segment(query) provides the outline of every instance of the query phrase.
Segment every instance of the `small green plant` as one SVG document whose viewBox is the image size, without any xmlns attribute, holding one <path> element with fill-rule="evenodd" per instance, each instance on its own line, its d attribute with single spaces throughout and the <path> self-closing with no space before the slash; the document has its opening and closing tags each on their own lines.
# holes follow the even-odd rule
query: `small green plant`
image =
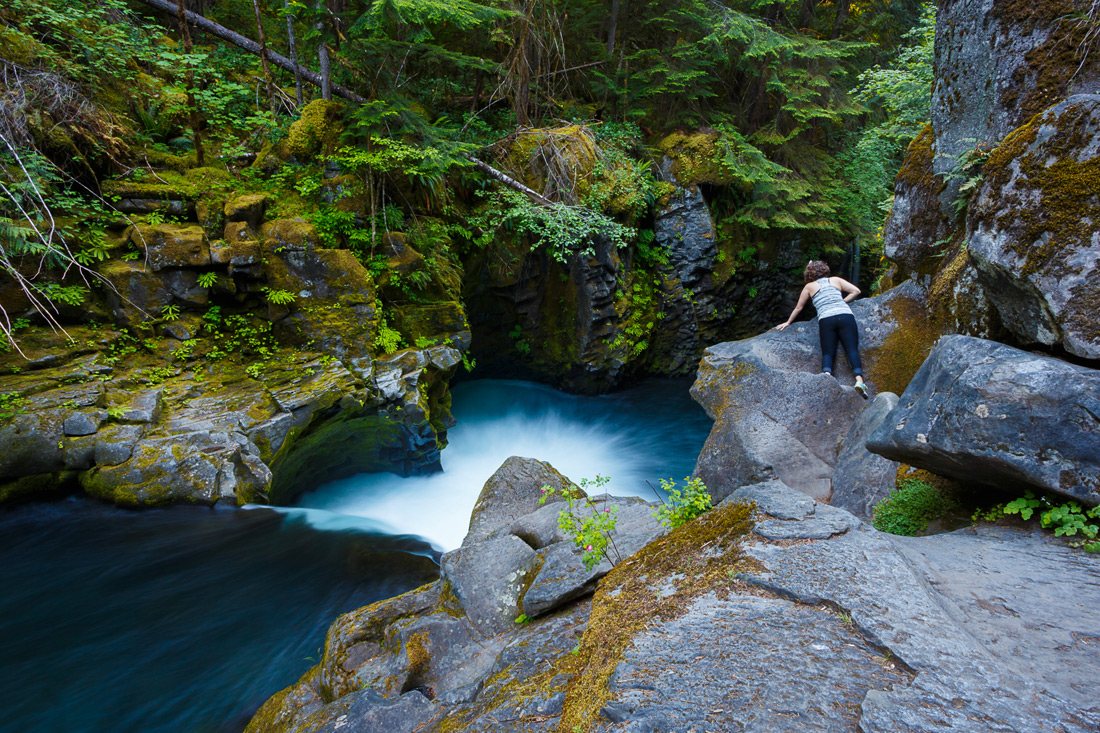
<svg viewBox="0 0 1100 733">
<path fill-rule="evenodd" d="M 197 282 L 200 287 L 208 289 L 214 286 L 217 280 L 217 274 L 213 272 L 207 272 L 199 275 L 197 279 Z"/>
<path fill-rule="evenodd" d="M 399 331 L 390 327 L 387 322 L 384 316 L 379 319 L 378 329 L 373 342 L 375 349 L 382 355 L 393 353 L 404 346 L 404 341 L 402 336 Z"/>
<path fill-rule="evenodd" d="M 432 338 L 428 338 L 424 336 L 418 336 L 415 340 L 415 344 L 417 348 L 421 349 L 425 349 L 430 347 L 436 345 L 436 339 Z"/>
<path fill-rule="evenodd" d="M 992 521 L 1006 515 L 1017 515 L 1026 522 L 1038 513 L 1040 525 L 1046 529 L 1053 529 L 1055 536 L 1075 537 L 1072 546 L 1080 547 L 1089 552 L 1100 552 L 1100 507 L 1084 508 L 1076 501 L 1058 503 L 1061 499 L 1026 491 L 1024 496 L 1002 505 L 997 505 L 987 510 L 977 510 L 972 518 L 976 520 Z"/>
<path fill-rule="evenodd" d="M 880 531 L 898 535 L 915 536 L 926 529 L 930 521 L 941 518 L 948 512 L 955 508 L 955 502 L 940 489 L 920 479 L 908 478 L 899 481 L 894 491 L 873 509 L 873 526 Z"/>
<path fill-rule="evenodd" d="M 668 494 L 668 500 L 654 512 L 653 516 L 670 529 L 674 529 L 699 516 L 712 508 L 712 499 L 704 483 L 698 478 L 684 477 L 685 485 L 682 491 L 678 488 L 675 480 L 669 479 L 660 479 L 661 488 Z"/>
<path fill-rule="evenodd" d="M 280 289 L 273 289 L 266 286 L 261 289 L 268 302 L 275 305 L 285 305 L 295 302 L 296 296 L 292 292 Z"/>
<path fill-rule="evenodd" d="M 566 501 L 567 506 L 559 511 L 558 526 L 567 535 L 572 538 L 576 546 L 583 550 L 582 560 L 586 569 L 591 570 L 604 559 L 613 566 L 622 560 L 612 537 L 617 525 L 617 515 L 619 508 L 608 503 L 602 508 L 586 494 L 588 488 L 601 488 L 609 482 L 610 478 L 597 475 L 594 480 L 580 479 L 581 491 L 568 487 L 558 489 L 545 485 L 541 488 L 540 506 L 553 495 L 560 494 Z"/>
<path fill-rule="evenodd" d="M 16 392 L 0 393 L 0 419 L 9 418 L 25 412 L 25 408 L 26 400 Z"/>
<path fill-rule="evenodd" d="M 467 354 L 463 354 L 462 358 L 462 362 L 464 369 L 468 372 L 472 372 L 476 367 L 476 359 L 472 358 Z"/>
<path fill-rule="evenodd" d="M 514 619 L 514 624 L 525 624 L 531 621 L 530 617 L 523 613 L 522 613 Z"/>
<path fill-rule="evenodd" d="M 509 333 L 509 336 L 514 342 L 515 347 L 518 352 L 526 356 L 530 354 L 531 350 L 531 346 L 522 336 L 522 327 L 517 323 Z"/>
<path fill-rule="evenodd" d="M 163 306 L 161 310 L 162 320 L 166 322 L 171 322 L 177 320 L 180 316 L 180 308 L 176 305 L 172 304 Z"/>
<path fill-rule="evenodd" d="M 125 407 L 118 405 L 107 408 L 108 419 L 116 421 L 122 418 L 126 411 Z"/>
</svg>

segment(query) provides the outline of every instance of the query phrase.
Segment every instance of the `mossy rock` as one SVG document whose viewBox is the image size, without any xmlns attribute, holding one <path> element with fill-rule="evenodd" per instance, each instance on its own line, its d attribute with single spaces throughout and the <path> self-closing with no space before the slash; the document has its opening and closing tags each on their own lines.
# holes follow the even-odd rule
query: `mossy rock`
<svg viewBox="0 0 1100 733">
<path fill-rule="evenodd" d="M 168 268 L 209 266 L 211 262 L 210 245 L 204 229 L 196 225 L 186 226 L 168 223 L 155 225 L 138 224 L 130 228 L 127 235 L 129 242 L 136 248 L 146 253 L 148 265 L 154 272 Z"/>
<path fill-rule="evenodd" d="M 344 102 L 319 99 L 311 102 L 302 109 L 300 119 L 293 123 L 289 130 L 286 142 L 288 152 L 299 159 L 308 160 L 320 154 L 330 154 L 334 152 L 343 129 L 342 117 L 345 107 Z"/>
<path fill-rule="evenodd" d="M 718 133 L 711 131 L 699 131 L 691 133 L 677 132 L 668 135 L 658 142 L 657 147 L 672 162 L 672 172 L 679 184 L 684 187 L 704 183 L 727 186 L 732 182 L 732 177 L 718 162 Z"/>
<path fill-rule="evenodd" d="M 268 222 L 262 225 L 260 232 L 263 243 L 265 254 L 278 254 L 286 252 L 305 252 L 318 249 L 321 243 L 319 234 L 313 224 L 301 218 L 281 219 Z"/>
<path fill-rule="evenodd" d="M 395 326 L 410 343 L 414 343 L 418 337 L 438 338 L 470 331 L 463 304 L 459 302 L 445 302 L 432 304 L 396 306 L 394 310 L 396 319 Z"/>
</svg>

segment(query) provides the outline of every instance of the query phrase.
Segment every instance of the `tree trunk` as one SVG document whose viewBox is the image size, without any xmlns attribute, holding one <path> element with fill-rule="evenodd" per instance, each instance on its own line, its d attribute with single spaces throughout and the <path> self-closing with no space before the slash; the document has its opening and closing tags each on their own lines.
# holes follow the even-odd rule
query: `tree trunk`
<svg viewBox="0 0 1100 733">
<path fill-rule="evenodd" d="M 289 4 L 290 0 L 284 0 L 284 9 L 286 17 L 287 25 L 288 48 L 290 55 L 290 60 L 294 68 L 296 88 L 296 97 L 298 106 L 301 107 L 304 103 L 301 71 L 298 65 L 296 42 L 296 38 L 294 32 L 294 18 L 290 10 Z"/>
<path fill-rule="evenodd" d="M 192 67 L 188 65 L 185 77 L 187 87 L 186 96 L 188 101 L 190 122 L 192 131 L 197 163 L 200 167 L 204 165 L 205 159 L 201 133 L 201 118 L 194 92 L 195 76 Z M 184 52 L 188 55 L 192 53 L 193 47 L 187 15 L 184 5 L 184 0 L 177 0 L 176 7 L 177 18 L 182 36 Z"/>
<path fill-rule="evenodd" d="M 851 0 L 838 0 L 837 5 L 837 12 L 834 23 L 831 37 L 835 40 L 840 37 L 845 23 L 849 15 L 851 3 Z"/>
<path fill-rule="evenodd" d="M 267 94 L 271 102 L 271 108 L 274 113 L 277 103 L 271 71 L 268 61 L 268 57 L 265 36 L 262 23 L 262 17 L 259 0 L 253 0 L 253 3 L 257 26 L 261 63 Z"/>
<path fill-rule="evenodd" d="M 331 64 L 328 47 L 325 42 L 323 34 L 325 24 L 323 20 L 319 20 L 315 26 L 320 35 L 319 42 L 318 55 L 322 81 L 321 85 L 322 89 L 322 99 L 331 101 L 333 89 L 331 79 Z M 318 0 L 316 7 L 319 14 L 324 13 L 325 9 L 323 0 Z"/>
<path fill-rule="evenodd" d="M 613 57 L 613 54 L 616 38 L 618 18 L 620 9 L 620 0 L 612 0 L 609 22 L 609 26 L 607 44 L 607 53 L 608 57 Z"/>
<path fill-rule="evenodd" d="M 252 54 L 259 55 L 261 50 L 259 44 L 238 33 L 194 13 L 186 11 L 186 19 L 193 25 Z M 297 70 L 303 78 L 318 87 L 322 87 L 322 76 L 305 67 L 293 63 L 287 58 L 269 49 L 267 53 L 271 63 L 292 73 Z M 363 103 L 367 101 L 365 97 L 341 85 L 331 84 L 332 93 L 354 102 Z M 168 12 L 175 12 L 176 3 L 171 0 L 140 0 L 143 4 Z"/>
</svg>

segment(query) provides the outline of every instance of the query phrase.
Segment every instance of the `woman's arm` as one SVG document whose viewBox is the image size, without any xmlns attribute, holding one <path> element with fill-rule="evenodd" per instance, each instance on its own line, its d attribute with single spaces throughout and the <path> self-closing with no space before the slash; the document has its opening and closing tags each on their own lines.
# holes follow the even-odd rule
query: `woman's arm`
<svg viewBox="0 0 1100 733">
<path fill-rule="evenodd" d="M 774 328 L 781 331 L 791 324 L 797 316 L 803 309 L 810 296 L 809 290 L 811 284 L 807 284 L 802 290 L 796 306 L 786 322 L 778 325 Z"/>
<path fill-rule="evenodd" d="M 832 284 L 845 293 L 844 302 L 850 302 L 859 296 L 861 291 L 858 287 L 842 278 L 833 276 L 831 279 Z"/>
</svg>

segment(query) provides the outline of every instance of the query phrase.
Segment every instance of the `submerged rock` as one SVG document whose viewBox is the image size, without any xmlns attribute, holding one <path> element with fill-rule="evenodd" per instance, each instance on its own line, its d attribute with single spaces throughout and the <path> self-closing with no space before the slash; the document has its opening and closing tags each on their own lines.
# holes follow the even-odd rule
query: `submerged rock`
<svg viewBox="0 0 1100 733">
<path fill-rule="evenodd" d="M 1030 488 L 1061 493 L 1089 504 L 1100 504 L 1100 371 L 1033 354 L 1001 344 L 965 336 L 949 336 L 941 339 L 898 403 L 867 440 L 868 449 L 883 456 L 963 481 L 1001 488 Z"/>
</svg>

